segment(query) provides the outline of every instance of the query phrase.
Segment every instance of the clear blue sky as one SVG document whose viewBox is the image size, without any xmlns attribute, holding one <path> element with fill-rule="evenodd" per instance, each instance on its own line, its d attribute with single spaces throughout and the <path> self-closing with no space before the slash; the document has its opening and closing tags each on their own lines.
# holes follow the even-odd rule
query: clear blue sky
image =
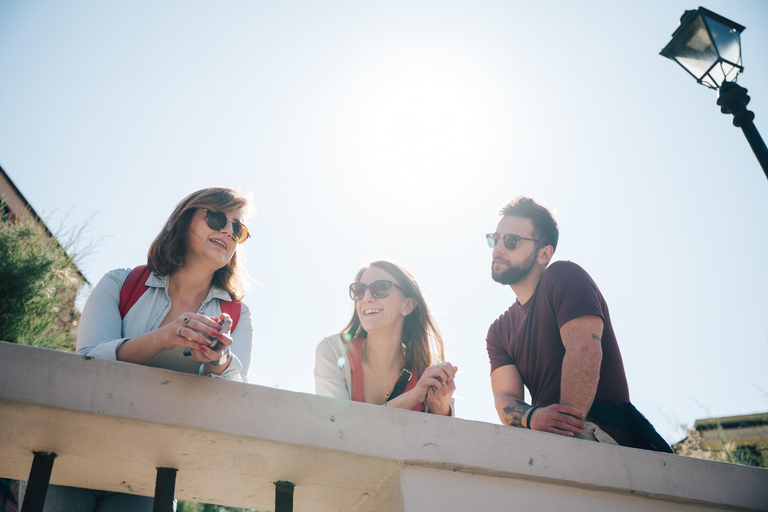
<svg viewBox="0 0 768 512">
<path fill-rule="evenodd" d="M 144 263 L 147 248 L 176 202 L 190 192 L 212 184 L 251 190 L 258 214 L 249 224 L 254 236 L 243 248 L 253 283 L 247 301 L 256 314 L 252 383 L 311 393 L 314 349 L 320 339 L 341 329 L 352 311 L 346 289 L 361 264 L 383 257 L 398 261 L 416 275 L 443 332 L 449 360 L 460 367 L 456 406 L 462 418 L 496 422 L 484 339 L 489 324 L 514 301 L 513 291 L 490 281 L 490 254 L 482 235 L 495 229 L 497 208 L 516 194 L 532 195 L 554 210 L 562 230 L 556 259 L 573 259 L 592 274 L 608 301 L 624 359 L 633 401 L 671 442 L 682 437 L 678 425 L 706 417 L 768 411 L 768 183 L 741 132 L 716 107 L 716 93 L 696 84 L 679 66 L 659 56 L 684 11 L 699 5 L 677 1 L 621 2 L 311 2 L 195 1 L 69 2 L 0 0 L 0 164 L 51 227 L 80 225 L 91 216 L 85 239 L 100 244 L 81 267 L 93 284 L 109 269 Z M 705 6 L 748 27 L 742 36 L 745 69 L 739 82 L 749 89 L 758 127 L 768 137 L 768 2 L 714 0 Z"/>
</svg>

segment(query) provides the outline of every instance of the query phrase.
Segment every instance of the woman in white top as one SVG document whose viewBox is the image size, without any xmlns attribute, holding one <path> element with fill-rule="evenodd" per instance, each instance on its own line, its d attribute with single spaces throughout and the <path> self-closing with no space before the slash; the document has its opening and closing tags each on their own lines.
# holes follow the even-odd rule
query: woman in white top
<svg viewBox="0 0 768 512">
<path fill-rule="evenodd" d="M 316 349 L 315 380 L 317 394 L 368 403 L 445 415 L 452 415 L 451 401 L 455 386 L 456 367 L 443 360 L 443 341 L 418 285 L 412 276 L 397 264 L 386 261 L 376 261 L 361 269 L 349 289 L 355 307 L 352 317 L 340 334 L 335 334 L 322 340 Z"/>
</svg>

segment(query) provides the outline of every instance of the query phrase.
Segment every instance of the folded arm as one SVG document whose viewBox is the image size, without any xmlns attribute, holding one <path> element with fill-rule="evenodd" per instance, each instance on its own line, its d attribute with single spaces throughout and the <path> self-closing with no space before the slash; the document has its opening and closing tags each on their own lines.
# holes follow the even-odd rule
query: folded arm
<svg viewBox="0 0 768 512">
<path fill-rule="evenodd" d="M 502 422 L 507 425 L 543 431 L 566 436 L 572 436 L 581 432 L 585 426 L 583 422 L 584 415 L 577 409 L 571 406 L 562 404 L 554 404 L 544 407 L 533 407 L 524 401 L 524 387 L 521 376 L 515 365 L 505 365 L 494 370 L 491 375 L 491 380 L 497 412 Z"/>
</svg>

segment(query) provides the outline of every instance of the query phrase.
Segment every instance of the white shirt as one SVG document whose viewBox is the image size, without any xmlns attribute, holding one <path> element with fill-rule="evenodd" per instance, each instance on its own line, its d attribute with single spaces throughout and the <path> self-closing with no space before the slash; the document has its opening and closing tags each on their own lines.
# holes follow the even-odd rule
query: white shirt
<svg viewBox="0 0 768 512">
<path fill-rule="evenodd" d="M 109 272 L 101 279 L 90 295 L 83 310 L 77 333 L 77 354 L 102 359 L 117 360 L 117 349 L 126 341 L 157 329 L 171 308 L 171 302 L 167 292 L 168 276 L 157 276 L 152 272 L 146 282 L 148 288 L 122 319 L 119 311 L 120 291 L 131 269 L 117 269 Z M 210 376 L 245 382 L 251 359 L 253 327 L 250 309 L 242 302 L 242 311 L 236 328 L 230 335 L 234 341 L 231 346 L 232 360 L 227 369 L 220 375 L 210 374 Z M 203 374 L 204 366 L 190 357 L 183 357 L 183 347 L 178 346 L 173 349 L 164 351 L 146 365 L 190 373 Z M 220 300 L 231 300 L 230 294 L 220 288 L 212 286 L 198 313 L 214 318 L 221 314 Z"/>
</svg>

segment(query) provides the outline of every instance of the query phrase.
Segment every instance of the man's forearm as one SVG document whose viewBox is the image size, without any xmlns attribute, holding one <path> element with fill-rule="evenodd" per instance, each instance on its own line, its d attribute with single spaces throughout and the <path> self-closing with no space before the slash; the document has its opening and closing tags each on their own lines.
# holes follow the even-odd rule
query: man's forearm
<svg viewBox="0 0 768 512">
<path fill-rule="evenodd" d="M 501 421 L 506 425 L 526 428 L 527 424 L 523 420 L 527 421 L 526 415 L 532 406 L 521 400 L 513 396 L 507 395 L 497 399 L 497 408 Z"/>
</svg>

